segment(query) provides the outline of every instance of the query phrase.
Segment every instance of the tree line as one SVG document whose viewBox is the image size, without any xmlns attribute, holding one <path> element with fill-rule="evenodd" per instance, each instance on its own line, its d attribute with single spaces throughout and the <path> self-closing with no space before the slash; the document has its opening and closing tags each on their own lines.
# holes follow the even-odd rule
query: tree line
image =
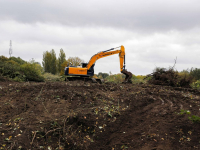
<svg viewBox="0 0 200 150">
<path fill-rule="evenodd" d="M 76 66 L 81 65 L 84 61 L 78 57 L 68 57 L 68 59 L 66 59 L 66 55 L 63 49 L 60 49 L 60 52 L 58 57 L 56 57 L 56 54 L 53 48 L 52 50 L 43 52 L 43 56 L 42 67 L 39 62 L 35 62 L 34 59 L 30 60 L 29 62 L 25 61 L 19 57 L 12 57 L 8 58 L 4 56 L 0 56 L 0 80 L 2 79 L 1 77 L 7 77 L 16 81 L 44 81 L 45 79 L 45 73 L 49 73 L 55 75 L 64 75 L 64 68 L 68 66 L 69 65 Z M 178 72 L 176 71 L 180 77 L 181 78 L 191 79 L 193 80 L 191 81 L 196 83 L 198 80 L 198 85 L 200 88 L 200 68 L 193 68 L 185 70 Z M 105 73 L 99 72 L 98 74 L 94 75 L 94 78 L 101 78 L 105 79 L 109 81 L 117 81 L 117 82 L 122 80 L 126 77 L 122 74 L 111 75 L 113 74 L 111 73 Z M 133 73 L 132 80 L 136 81 L 143 80 L 144 76 L 135 76 Z"/>
<path fill-rule="evenodd" d="M 39 82 L 44 81 L 44 77 L 42 75 L 43 69 L 40 64 L 40 63 L 34 61 L 34 59 L 30 60 L 29 62 L 25 61 L 19 57 L 12 57 L 8 58 L 4 56 L 0 56 L 0 79 L 4 80 L 5 79 L 1 77 L 6 77 L 15 81 L 20 81 L 18 82 L 25 81 L 35 81 Z"/>
<path fill-rule="evenodd" d="M 56 74 L 64 75 L 64 68 L 68 66 L 69 64 L 75 66 L 82 65 L 80 64 L 84 62 L 84 60 L 83 60 L 78 57 L 70 57 L 67 59 L 66 60 L 66 55 L 63 49 L 60 49 L 60 52 L 58 57 L 57 59 L 56 54 L 53 48 L 51 51 L 45 51 L 43 54 L 43 59 L 42 63 L 44 71 L 45 72 L 47 72 L 55 75 Z"/>
</svg>

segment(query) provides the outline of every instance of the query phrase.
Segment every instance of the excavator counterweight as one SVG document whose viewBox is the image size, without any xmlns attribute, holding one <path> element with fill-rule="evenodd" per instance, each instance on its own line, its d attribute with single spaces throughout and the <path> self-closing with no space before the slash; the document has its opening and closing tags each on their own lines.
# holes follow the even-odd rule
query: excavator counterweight
<svg viewBox="0 0 200 150">
<path fill-rule="evenodd" d="M 102 83 L 103 81 L 99 79 L 91 78 L 90 77 L 94 76 L 94 66 L 96 61 L 101 58 L 109 56 L 116 54 L 119 54 L 120 64 L 120 69 L 121 73 L 122 73 L 126 76 L 124 82 L 122 83 L 130 83 L 131 81 L 132 73 L 127 71 L 125 68 L 125 50 L 124 46 L 119 46 L 121 47 L 114 48 L 108 49 L 110 50 L 102 51 L 100 52 L 91 57 L 90 61 L 87 63 L 82 63 L 82 65 L 81 67 L 73 66 L 69 66 L 65 68 L 65 75 L 69 76 L 71 77 L 67 77 L 66 80 L 82 80 L 86 81 L 90 80 L 93 82 L 97 82 Z"/>
</svg>

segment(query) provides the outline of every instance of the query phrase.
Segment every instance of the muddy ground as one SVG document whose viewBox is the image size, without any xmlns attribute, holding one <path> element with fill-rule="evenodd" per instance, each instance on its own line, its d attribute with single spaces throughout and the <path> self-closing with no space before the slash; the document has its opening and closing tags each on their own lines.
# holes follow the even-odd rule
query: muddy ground
<svg viewBox="0 0 200 150">
<path fill-rule="evenodd" d="M 130 150 L 134 149 L 141 150 L 168 150 L 179 149 L 183 150 L 194 149 L 200 149 L 200 123 L 198 121 L 200 114 L 200 92 L 189 88 L 178 88 L 166 86 L 143 84 L 122 84 L 106 83 L 102 84 L 78 82 L 73 81 L 65 82 L 22 83 L 1 81 L 0 84 L 0 149 L 19 149 L 23 150 L 30 149 L 45 149 L 52 150 L 56 149 L 77 150 Z M 188 119 L 193 115 L 197 116 L 192 120 Z"/>
</svg>

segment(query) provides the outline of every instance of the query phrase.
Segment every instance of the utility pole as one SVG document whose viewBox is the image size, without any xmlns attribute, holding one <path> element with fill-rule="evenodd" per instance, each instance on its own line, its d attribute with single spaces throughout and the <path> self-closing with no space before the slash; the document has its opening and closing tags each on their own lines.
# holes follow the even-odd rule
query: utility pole
<svg viewBox="0 0 200 150">
<path fill-rule="evenodd" d="M 12 50 L 12 41 L 10 39 L 10 43 L 9 54 L 11 58 Z"/>
</svg>

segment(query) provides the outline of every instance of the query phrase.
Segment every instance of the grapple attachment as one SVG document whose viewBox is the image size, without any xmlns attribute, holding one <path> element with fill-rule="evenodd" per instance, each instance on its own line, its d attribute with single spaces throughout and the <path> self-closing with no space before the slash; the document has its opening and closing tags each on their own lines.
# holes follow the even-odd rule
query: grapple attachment
<svg viewBox="0 0 200 150">
<path fill-rule="evenodd" d="M 121 72 L 122 73 L 125 75 L 126 75 L 125 80 L 124 79 L 123 83 L 132 83 L 131 79 L 132 77 L 132 73 L 127 71 L 128 70 L 123 69 Z"/>
</svg>

